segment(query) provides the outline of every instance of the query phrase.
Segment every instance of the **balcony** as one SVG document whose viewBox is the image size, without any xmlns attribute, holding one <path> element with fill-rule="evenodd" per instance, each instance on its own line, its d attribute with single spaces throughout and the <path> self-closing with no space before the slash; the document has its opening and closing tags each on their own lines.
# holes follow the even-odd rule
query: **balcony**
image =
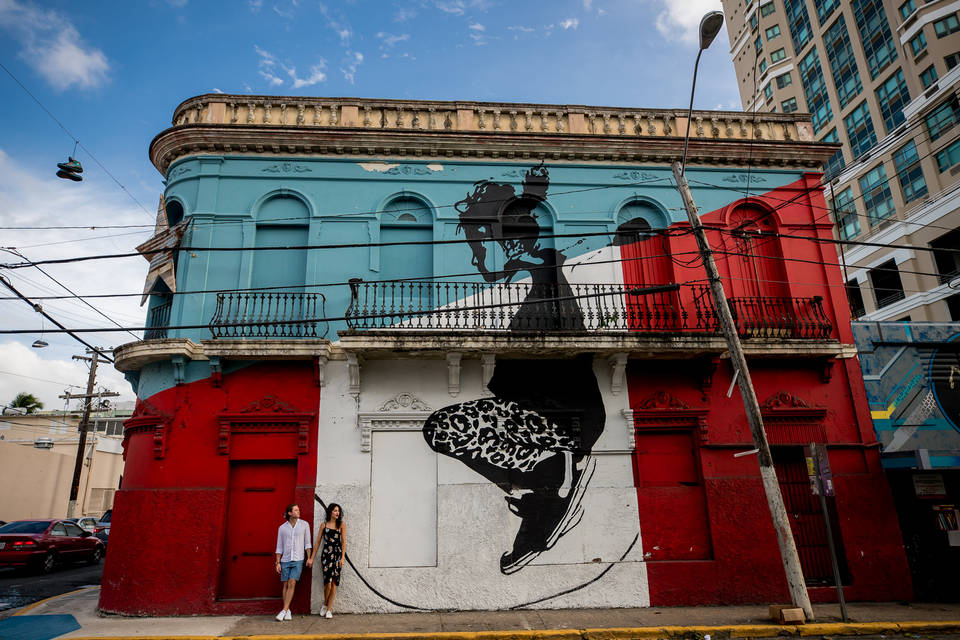
<svg viewBox="0 0 960 640">
<path fill-rule="evenodd" d="M 209 327 L 214 338 L 325 338 L 328 329 L 325 317 L 325 297 L 320 293 L 288 292 L 232 292 L 217 294 L 217 305 Z"/>
<path fill-rule="evenodd" d="M 345 316 L 350 330 L 540 332 L 606 333 L 720 334 L 719 321 L 708 287 L 700 285 L 682 285 L 671 291 L 642 294 L 621 285 L 607 284 L 552 285 L 521 283 L 489 285 L 473 282 L 398 281 L 363 282 L 358 280 L 351 283 L 351 302 Z M 729 301 L 741 338 L 761 338 L 828 339 L 833 327 L 824 313 L 821 296 L 810 298 L 733 298 Z"/>
<path fill-rule="evenodd" d="M 163 339 L 167 337 L 167 329 L 170 323 L 172 304 L 172 300 L 155 306 L 149 311 L 147 325 L 149 328 L 144 331 L 144 340 Z"/>
</svg>

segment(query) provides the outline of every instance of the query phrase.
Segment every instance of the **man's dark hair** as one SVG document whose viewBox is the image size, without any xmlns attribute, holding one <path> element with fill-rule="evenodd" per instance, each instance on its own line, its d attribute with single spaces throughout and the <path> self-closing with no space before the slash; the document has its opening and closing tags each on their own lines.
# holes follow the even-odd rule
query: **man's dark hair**
<svg viewBox="0 0 960 640">
<path fill-rule="evenodd" d="M 297 503 L 290 503 L 286 508 L 284 516 L 287 521 L 289 521 L 291 517 L 292 510 L 295 506 L 299 506 L 298 505 Z"/>
</svg>

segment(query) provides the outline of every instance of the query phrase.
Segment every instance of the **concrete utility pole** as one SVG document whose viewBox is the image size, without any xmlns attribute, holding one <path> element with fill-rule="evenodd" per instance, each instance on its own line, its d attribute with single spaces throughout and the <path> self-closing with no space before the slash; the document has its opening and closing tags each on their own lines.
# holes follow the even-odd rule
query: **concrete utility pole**
<svg viewBox="0 0 960 640">
<path fill-rule="evenodd" d="M 743 350 L 726 297 L 719 274 L 681 164 L 674 161 L 673 173 L 703 260 L 721 327 L 727 342 L 731 362 L 744 404 L 747 419 L 757 451 L 761 478 L 776 535 L 792 601 L 795 606 L 802 608 L 807 620 L 815 620 L 798 555 L 780 490 L 763 424 L 759 405 L 749 372 Z"/>
<path fill-rule="evenodd" d="M 89 361 L 90 365 L 87 384 L 86 393 L 82 395 L 73 395 L 68 392 L 60 397 L 68 400 L 82 398 L 84 405 L 81 421 L 79 427 L 79 441 L 67 511 L 67 518 L 75 517 L 75 512 L 79 489 L 86 439 L 91 411 L 94 398 L 112 397 L 121 395 L 115 392 L 104 392 L 96 394 L 93 391 L 95 384 L 98 361 L 101 351 L 96 349 L 88 349 L 86 353 L 91 353 L 93 357 L 79 356 L 73 356 L 73 359 Z"/>
</svg>

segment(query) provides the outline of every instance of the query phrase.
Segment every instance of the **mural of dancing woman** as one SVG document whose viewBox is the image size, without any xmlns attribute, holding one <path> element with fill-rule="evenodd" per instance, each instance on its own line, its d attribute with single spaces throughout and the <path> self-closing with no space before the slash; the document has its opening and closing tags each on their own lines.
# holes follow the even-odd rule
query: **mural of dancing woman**
<svg viewBox="0 0 960 640">
<path fill-rule="evenodd" d="M 494 397 L 468 401 L 438 409 L 427 420 L 423 428 L 424 439 L 434 451 L 458 460 L 504 490 L 506 507 L 521 520 L 512 548 L 501 555 L 500 570 L 505 574 L 515 573 L 555 545 L 561 536 L 573 529 L 583 518 L 582 498 L 595 468 L 591 450 L 604 429 L 605 412 L 590 353 L 562 360 L 499 358 L 488 388 Z M 541 247 L 534 209 L 548 198 L 549 172 L 542 164 L 526 171 L 520 197 L 511 185 L 485 181 L 476 183 L 473 193 L 455 205 L 460 215 L 458 231 L 464 232 L 472 253 L 472 263 L 488 284 L 508 283 L 517 276 L 530 278 L 531 285 L 509 324 L 510 331 L 582 331 L 584 326 L 582 313 L 561 270 L 566 257 L 558 250 Z M 486 242 L 503 252 L 503 268 L 489 269 Z"/>
</svg>

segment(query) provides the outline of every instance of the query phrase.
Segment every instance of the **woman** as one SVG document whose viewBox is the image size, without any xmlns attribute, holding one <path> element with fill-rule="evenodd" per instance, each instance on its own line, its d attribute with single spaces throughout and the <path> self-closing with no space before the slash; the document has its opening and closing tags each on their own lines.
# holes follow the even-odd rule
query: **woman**
<svg viewBox="0 0 960 640">
<path fill-rule="evenodd" d="M 332 605 L 340 579 L 342 567 L 345 560 L 345 526 L 343 522 L 343 511 L 339 504 L 333 503 L 326 508 L 326 518 L 316 546 L 310 560 L 311 565 L 317 553 L 321 554 L 321 566 L 324 584 L 324 602 L 319 615 L 332 619 Z"/>
<path fill-rule="evenodd" d="M 560 360 L 540 359 L 497 359 L 494 373 L 487 387 L 494 397 L 464 402 L 437 410 L 425 421 L 423 436 L 433 451 L 457 459 L 504 490 L 508 510 L 522 520 L 512 547 L 500 557 L 500 572 L 510 574 L 522 569 L 578 524 L 583 516 L 581 501 L 593 473 L 592 448 L 604 430 L 605 412 L 590 353 Z M 525 172 L 522 195 L 516 196 L 513 186 L 486 181 L 476 183 L 474 193 L 454 206 L 459 213 L 459 230 L 463 231 L 473 255 L 472 263 L 487 283 L 509 282 L 519 274 L 528 272 L 531 284 L 508 326 L 509 331 L 584 331 L 583 316 L 563 272 L 563 253 L 541 245 L 534 209 L 546 200 L 550 172 L 542 164 Z M 503 256 L 503 269 L 488 268 L 487 245 Z"/>
</svg>

